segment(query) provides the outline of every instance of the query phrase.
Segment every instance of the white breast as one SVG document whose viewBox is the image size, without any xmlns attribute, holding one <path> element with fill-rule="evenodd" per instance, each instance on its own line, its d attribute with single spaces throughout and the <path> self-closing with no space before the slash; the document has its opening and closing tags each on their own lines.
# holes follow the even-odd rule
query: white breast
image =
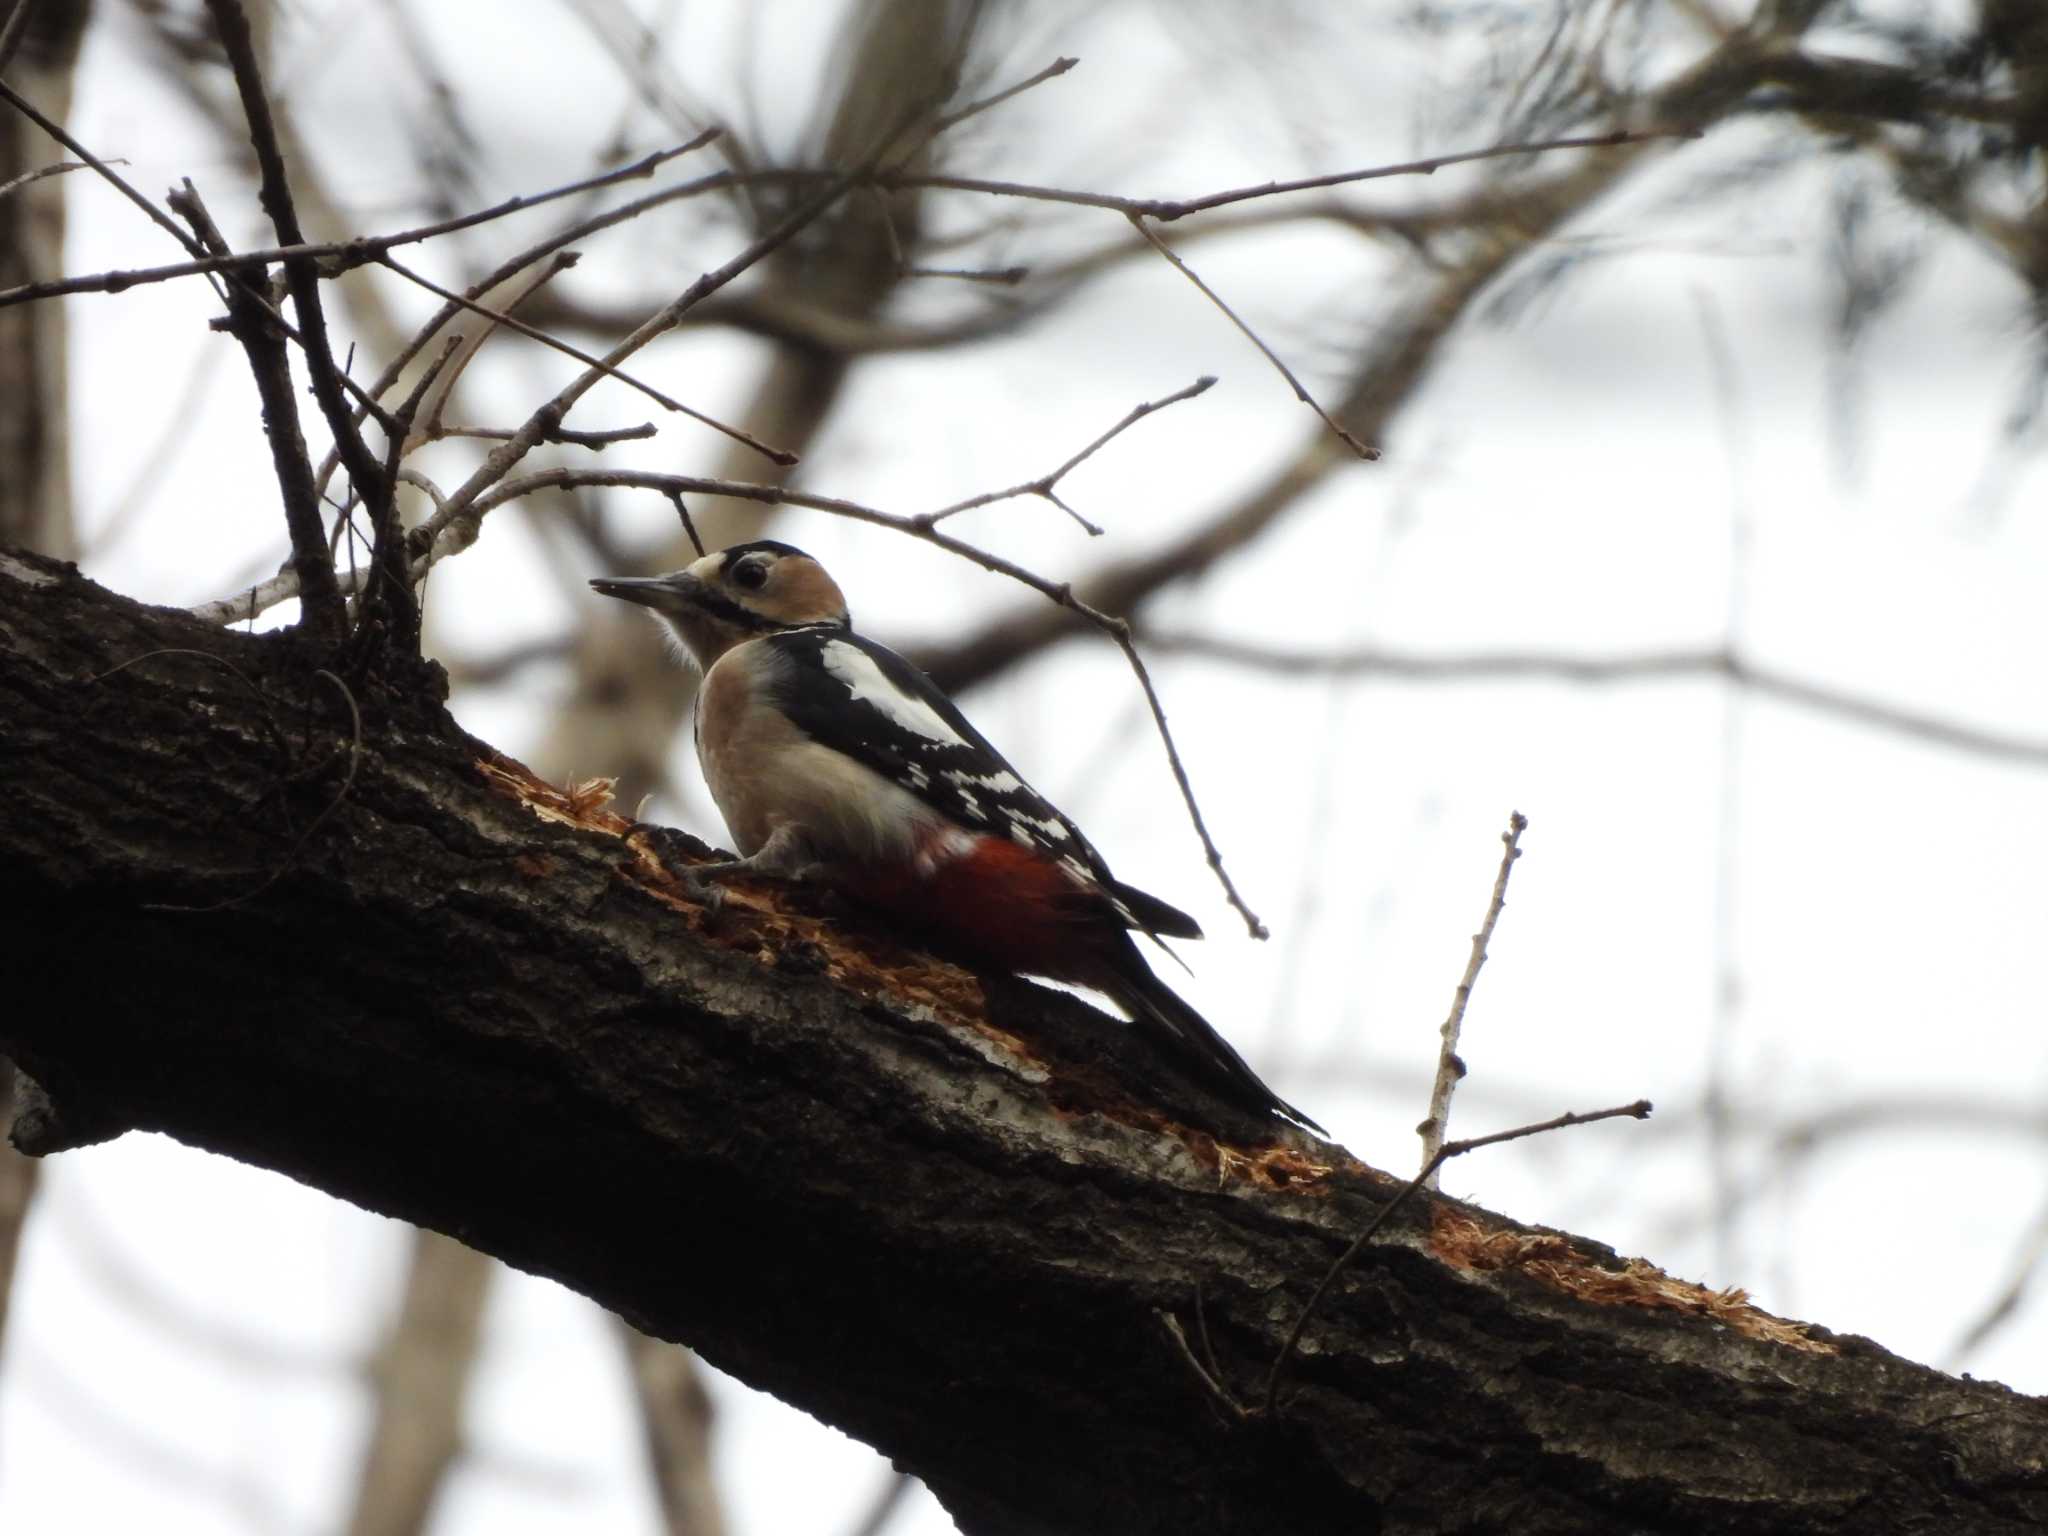
<svg viewBox="0 0 2048 1536">
<path fill-rule="evenodd" d="M 804 835 L 813 857 L 825 863 L 869 864 L 912 859 L 929 841 L 941 818 L 918 798 L 858 762 L 811 740 L 768 702 L 774 669 L 792 664 L 778 652 L 757 640 L 729 649 L 706 674 L 698 699 L 698 755 L 711 793 L 742 856 L 754 854 L 781 824 L 794 824 Z"/>
</svg>

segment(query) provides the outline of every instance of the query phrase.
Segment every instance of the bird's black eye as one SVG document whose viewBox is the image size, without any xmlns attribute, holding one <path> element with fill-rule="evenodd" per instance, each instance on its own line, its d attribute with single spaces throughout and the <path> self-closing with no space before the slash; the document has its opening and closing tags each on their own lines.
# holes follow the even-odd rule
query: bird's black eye
<svg viewBox="0 0 2048 1536">
<path fill-rule="evenodd" d="M 749 590 L 758 590 L 764 586 L 768 575 L 768 567 L 765 561 L 746 561 L 736 565 L 731 574 L 731 579 L 738 587 Z"/>
</svg>

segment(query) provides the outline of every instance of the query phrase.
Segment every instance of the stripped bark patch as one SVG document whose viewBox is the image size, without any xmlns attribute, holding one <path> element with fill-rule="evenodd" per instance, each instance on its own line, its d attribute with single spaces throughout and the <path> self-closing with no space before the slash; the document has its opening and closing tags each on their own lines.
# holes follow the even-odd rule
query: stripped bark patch
<svg viewBox="0 0 2048 1536">
<path fill-rule="evenodd" d="M 733 881 L 715 918 L 684 889 L 660 830 L 610 810 L 614 779 L 594 778 L 552 786 L 516 760 L 496 756 L 477 760 L 476 768 L 489 786 L 547 821 L 619 840 L 630 857 L 618 870 L 620 877 L 685 920 L 697 939 L 750 956 L 766 968 L 788 968 L 796 959 L 852 995 L 899 1012 L 908 1010 L 956 1034 L 968 1048 L 1044 1088 L 1063 1117 L 1095 1115 L 1180 1141 L 1201 1165 L 1215 1170 L 1219 1184 L 1237 1181 L 1274 1193 L 1320 1194 L 1333 1168 L 1285 1141 L 1237 1146 L 1141 1101 L 1106 1074 L 1066 1059 L 1050 1059 L 1028 1039 L 991 1022 L 984 985 L 973 972 L 945 960 L 797 908 L 807 897 L 766 882 Z M 529 855 L 521 870 L 533 875 L 540 861 Z"/>
<path fill-rule="evenodd" d="M 1456 1268 L 1483 1271 L 1519 1271 L 1590 1304 L 1628 1306 L 1677 1311 L 1702 1316 L 1752 1338 L 1808 1353 L 1836 1354 L 1835 1346 L 1809 1335 L 1804 1325 L 1778 1318 L 1756 1307 L 1742 1288 L 1713 1289 L 1676 1278 L 1641 1259 L 1628 1258 L 1619 1270 L 1602 1266 L 1559 1234 L 1486 1227 L 1466 1214 L 1441 1205 L 1432 1214 L 1431 1249 L 1440 1259 Z"/>
</svg>

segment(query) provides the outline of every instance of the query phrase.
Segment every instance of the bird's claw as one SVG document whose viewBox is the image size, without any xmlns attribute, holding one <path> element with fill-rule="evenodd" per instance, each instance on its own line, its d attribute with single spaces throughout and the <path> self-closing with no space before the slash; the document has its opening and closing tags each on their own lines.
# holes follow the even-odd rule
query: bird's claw
<svg viewBox="0 0 2048 1536">
<path fill-rule="evenodd" d="M 707 923 L 717 921 L 726 903 L 727 891 L 723 884 L 712 878 L 700 867 L 685 866 L 677 872 L 685 896 L 703 908 Z"/>
</svg>

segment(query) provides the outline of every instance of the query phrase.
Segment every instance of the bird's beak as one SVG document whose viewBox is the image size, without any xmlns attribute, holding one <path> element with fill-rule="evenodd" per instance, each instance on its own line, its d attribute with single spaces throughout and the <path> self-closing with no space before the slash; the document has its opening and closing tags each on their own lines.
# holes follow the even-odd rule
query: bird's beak
<svg viewBox="0 0 2048 1536">
<path fill-rule="evenodd" d="M 677 597 L 690 598 L 694 596 L 695 579 L 680 572 L 668 576 L 652 578 L 630 577 L 603 577 L 590 579 L 589 584 L 598 593 L 646 606 L 662 607 L 665 599 L 672 600 Z"/>
</svg>

